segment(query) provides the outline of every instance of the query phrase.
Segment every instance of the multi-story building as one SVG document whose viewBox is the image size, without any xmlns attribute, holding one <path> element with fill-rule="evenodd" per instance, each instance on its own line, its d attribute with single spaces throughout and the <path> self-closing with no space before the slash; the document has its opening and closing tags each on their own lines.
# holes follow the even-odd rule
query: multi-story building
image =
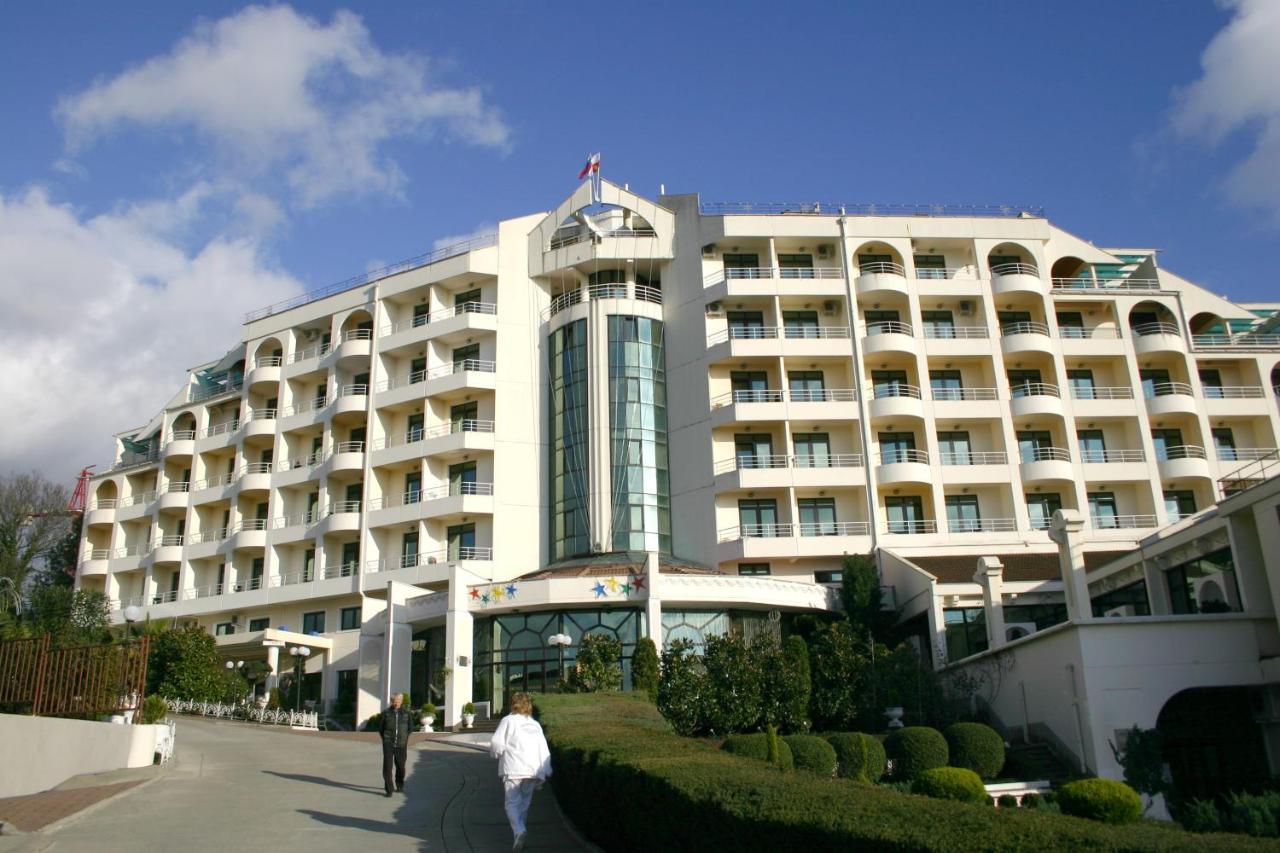
<svg viewBox="0 0 1280 853">
<path fill-rule="evenodd" d="M 698 637 L 734 626 L 759 631 L 780 613 L 834 608 L 843 555 L 875 554 L 892 601 L 938 666 L 988 647 L 982 586 L 972 576 L 979 556 L 1000 559 L 1007 639 L 1065 621 L 1069 596 L 1048 526 L 1057 511 L 1084 519 L 1077 549 L 1089 569 L 1114 561 L 1160 527 L 1201 511 L 1218 499 L 1217 479 L 1277 447 L 1278 306 L 1233 303 L 1160 268 L 1153 249 L 1099 249 L 1028 209 L 700 203 L 695 195 L 645 199 L 606 181 L 584 185 L 553 211 L 502 221 L 496 233 L 249 314 L 236 347 L 200 368 L 147 424 L 119 434 L 116 464 L 92 480 L 78 585 L 106 593 L 117 617 L 192 620 L 214 632 L 227 657 L 266 656 L 278 668 L 280 649 L 305 642 L 319 653 L 307 665 L 313 699 L 357 701 L 364 718 L 392 687 L 443 700 L 451 723 L 465 700 L 499 701 L 509 688 L 550 684 L 574 653 L 547 640 L 601 630 L 620 637 L 628 654 L 638 638 Z"/>
</svg>

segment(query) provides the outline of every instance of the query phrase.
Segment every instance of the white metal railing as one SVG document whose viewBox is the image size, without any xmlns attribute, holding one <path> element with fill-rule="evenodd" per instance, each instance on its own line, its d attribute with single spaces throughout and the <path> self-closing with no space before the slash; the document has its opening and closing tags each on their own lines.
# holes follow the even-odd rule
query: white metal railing
<svg viewBox="0 0 1280 853">
<path fill-rule="evenodd" d="M 261 518 L 243 519 L 232 527 L 232 533 L 264 531 L 269 527 L 269 519 Z"/>
<path fill-rule="evenodd" d="M 240 420 L 230 420 L 218 424 L 212 425 L 201 431 L 201 437 L 213 437 L 219 435 L 231 433 L 239 429 L 240 424 Z"/>
<path fill-rule="evenodd" d="M 1144 390 L 1144 395 L 1147 400 L 1156 397 L 1175 395 L 1180 395 L 1191 396 L 1193 392 L 1192 386 L 1187 383 L 1181 382 L 1157 382 L 1146 386 Z"/>
<path fill-rule="evenodd" d="M 485 360 L 468 358 L 437 366 L 426 371 L 426 378 L 434 378 L 456 374 L 469 371 L 491 373 L 496 372 L 496 363 L 492 360 Z"/>
<path fill-rule="evenodd" d="M 1226 386 L 1202 385 L 1203 396 L 1208 399 L 1257 399 L 1265 397 L 1265 391 L 1263 386 Z"/>
<path fill-rule="evenodd" d="M 948 451 L 939 453 L 940 464 L 947 466 L 996 465 L 1007 464 L 1007 454 L 1002 451 Z"/>
<path fill-rule="evenodd" d="M 339 389 L 339 397 L 362 396 L 367 396 L 369 391 L 369 387 L 367 383 L 351 383 L 341 385 Z"/>
<path fill-rule="evenodd" d="M 498 306 L 494 303 L 472 301 L 424 314 L 416 315 L 410 320 L 382 326 L 379 330 L 379 336 L 383 337 L 417 328 L 421 328 L 431 323 L 440 321 L 461 315 L 473 314 L 496 315 Z"/>
<path fill-rule="evenodd" d="M 737 455 L 729 459 L 714 464 L 714 472 L 718 474 L 743 469 L 770 469 L 787 468 L 789 457 L 785 455 L 769 454 L 767 455 Z"/>
<path fill-rule="evenodd" d="M 128 496 L 117 500 L 117 507 L 121 508 L 135 505 L 148 503 L 156 499 L 157 494 L 153 489 Z"/>
<path fill-rule="evenodd" d="M 342 332 L 340 339 L 342 343 L 353 341 L 368 341 L 372 339 L 373 335 L 372 329 L 366 329 L 358 328 Z"/>
<path fill-rule="evenodd" d="M 906 271 L 902 265 L 894 262 L 874 262 L 859 264 L 859 276 L 873 274 L 890 274 L 905 277 Z"/>
<path fill-rule="evenodd" d="M 243 377 L 222 386 L 207 388 L 198 386 L 192 387 L 188 393 L 188 402 L 198 402 L 231 393 L 240 391 L 243 387 Z"/>
<path fill-rule="evenodd" d="M 256 577 L 251 577 L 247 580 L 234 582 L 231 586 L 231 592 L 237 592 L 253 591 L 263 588 L 265 581 L 264 577 L 258 576 Z"/>
<path fill-rule="evenodd" d="M 359 574 L 359 564 L 353 561 L 342 563 L 326 565 L 321 571 L 321 575 L 323 579 L 331 579 L 343 577 L 348 577 Z"/>
<path fill-rule="evenodd" d="M 87 511 L 112 509 L 116 508 L 119 502 L 117 499 L 100 499 L 89 502 L 86 506 Z"/>
<path fill-rule="evenodd" d="M 117 470 L 135 466 L 148 465 L 157 462 L 160 458 L 160 452 L 158 448 L 147 452 L 142 453 L 126 452 L 122 454 L 121 458 L 112 465 L 112 470 Z"/>
<path fill-rule="evenodd" d="M 548 308 L 548 315 L 553 316 L 574 305 L 579 304 L 583 301 L 583 295 L 581 290 L 575 288 L 553 297 Z"/>
<path fill-rule="evenodd" d="M 1158 526 L 1157 516 L 1144 514 L 1138 515 L 1125 515 L 1093 514 L 1089 518 L 1091 526 L 1095 529 L 1118 529 L 1149 528 Z"/>
<path fill-rule="evenodd" d="M 1016 530 L 1016 519 L 1010 518 L 976 518 L 972 519 L 947 519 L 948 533 L 976 533 L 999 532 L 1011 532 Z"/>
<path fill-rule="evenodd" d="M 277 416 L 277 408 L 271 408 L 253 409 L 251 408 L 246 411 L 244 421 L 274 420 Z"/>
<path fill-rule="evenodd" d="M 157 604 L 170 603 L 178 600 L 180 592 L 175 590 L 165 590 L 163 591 L 157 591 L 152 597 L 152 603 Z"/>
<path fill-rule="evenodd" d="M 1195 348 L 1203 350 L 1210 349 L 1262 349 L 1267 350 L 1280 348 L 1280 334 L 1264 334 L 1247 332 L 1235 335 L 1221 334 L 1208 334 L 1192 335 L 1192 343 Z"/>
<path fill-rule="evenodd" d="M 910 463 L 929 464 L 929 456 L 927 451 L 907 448 L 895 449 L 880 451 L 878 464 L 885 465 L 903 463 Z"/>
<path fill-rule="evenodd" d="M 598 236 L 602 238 L 607 237 L 616 238 L 627 237 L 636 238 L 640 237 L 652 238 L 657 236 L 655 229 L 642 227 L 643 228 L 617 228 L 609 230 L 601 230 L 598 234 L 590 230 L 575 231 L 554 237 L 549 241 L 548 251 L 553 251 L 583 242 L 593 240 Z"/>
<path fill-rule="evenodd" d="M 739 403 L 759 403 L 782 402 L 784 398 L 784 392 L 779 389 L 739 389 L 716 396 L 710 402 L 713 408 Z"/>
<path fill-rule="evenodd" d="M 462 561 L 492 561 L 492 548 L 487 546 L 461 546 L 450 549 L 441 549 L 430 552 L 420 552 L 367 561 L 365 567 L 367 571 L 374 572 L 394 571 L 400 569 Z"/>
<path fill-rule="evenodd" d="M 1119 279 L 1095 279 L 1086 277 L 1066 278 L 1051 278 L 1052 289 L 1056 291 L 1087 290 L 1161 291 L 1160 282 L 1156 279 L 1137 279 L 1133 278 Z"/>
<path fill-rule="evenodd" d="M 1046 324 L 1038 322 L 1023 321 L 1002 324 L 1000 328 L 1002 337 L 1007 337 L 1022 334 L 1033 334 L 1045 336 L 1050 336 L 1049 328 Z"/>
<path fill-rule="evenodd" d="M 796 525 L 798 535 L 802 537 L 832 536 L 869 535 L 870 527 L 869 522 L 840 522 L 832 521 L 828 522 L 801 523 Z"/>
<path fill-rule="evenodd" d="M 713 284 L 725 279 L 838 279 L 843 277 L 843 270 L 838 267 L 727 267 L 722 270 L 708 274 L 704 279 L 704 284 Z"/>
<path fill-rule="evenodd" d="M 1069 388 L 1072 399 L 1102 400 L 1133 399 L 1133 388 L 1125 386 L 1089 386 L 1070 384 Z"/>
<path fill-rule="evenodd" d="M 225 473 L 218 475 L 214 475 L 192 483 L 192 491 L 197 491 L 210 488 L 215 488 L 228 485 L 235 482 L 236 476 L 234 473 Z"/>
<path fill-rule="evenodd" d="M 1157 449 L 1156 456 L 1158 461 L 1164 461 L 1180 459 L 1207 459 L 1206 451 L 1202 446 L 1190 445 L 1177 445 L 1173 446 L 1167 446 L 1162 449 Z"/>
<path fill-rule="evenodd" d="M 1066 339 L 1117 339 L 1121 338 L 1120 330 L 1115 327 L 1086 327 L 1058 326 L 1059 338 Z"/>
<path fill-rule="evenodd" d="M 372 442 L 371 449 L 376 451 L 415 443 L 424 440 L 453 434 L 474 432 L 483 433 L 494 433 L 494 420 L 463 419 L 429 427 L 417 429 L 376 439 Z"/>
<path fill-rule="evenodd" d="M 998 388 L 961 388 L 931 387 L 930 392 L 931 398 L 936 401 L 992 401 L 998 399 Z"/>
<path fill-rule="evenodd" d="M 343 442 L 337 442 L 333 447 L 333 454 L 358 453 L 363 453 L 365 449 L 365 442 L 361 441 L 345 441 Z"/>
<path fill-rule="evenodd" d="M 273 529 L 281 529 L 293 526 L 314 524 L 319 521 L 321 517 L 318 509 L 294 515 L 276 517 L 271 520 Z"/>
<path fill-rule="evenodd" d="M 314 570 L 310 570 L 304 569 L 299 571 L 291 572 L 270 578 L 269 586 L 274 587 L 289 586 L 298 585 L 304 583 L 309 583 L 316 579 Z"/>
<path fill-rule="evenodd" d="M 1028 447 L 1019 450 L 1019 462 L 1026 463 L 1049 461 L 1071 462 L 1070 452 L 1064 448 L 1050 447 Z"/>
<path fill-rule="evenodd" d="M 330 503 L 327 509 L 326 516 L 335 514 L 358 513 L 361 511 L 361 501 L 356 500 L 354 501 L 340 501 Z"/>
<path fill-rule="evenodd" d="M 915 271 L 915 278 L 923 280 L 944 280 L 973 277 L 973 268 L 968 266 L 954 268 L 946 267 L 942 268 L 936 267 L 923 268 L 916 266 Z"/>
<path fill-rule="evenodd" d="M 280 415 L 284 417 L 318 410 L 323 408 L 328 402 L 327 395 L 319 395 L 295 403 L 281 410 Z"/>
<path fill-rule="evenodd" d="M 1060 393 L 1057 385 L 1037 382 L 1025 382 L 1011 385 L 1011 398 L 1017 398 L 1035 396 L 1041 396 L 1060 397 Z"/>
<path fill-rule="evenodd" d="M 196 437 L 196 430 L 176 430 L 171 433 L 167 444 L 171 444 L 177 441 L 192 440 Z"/>
<path fill-rule="evenodd" d="M 832 454 L 817 454 L 797 455 L 790 457 L 790 464 L 796 468 L 833 468 L 856 467 L 862 465 L 862 455 L 855 453 L 834 453 Z"/>
<path fill-rule="evenodd" d="M 661 288 L 647 285 L 636 284 L 633 289 L 635 299 L 660 305 L 663 301 Z"/>
<path fill-rule="evenodd" d="M 1146 461 L 1145 451 L 1141 449 L 1079 449 L 1081 463 L 1137 463 Z"/>
<path fill-rule="evenodd" d="M 927 339 L 989 339 L 989 330 L 984 326 L 963 326 L 941 325 L 929 322 L 925 322 L 923 326 L 923 337 Z"/>
<path fill-rule="evenodd" d="M 622 282 L 588 285 L 584 288 L 575 288 L 555 296 L 543 313 L 543 319 L 553 316 L 574 305 L 580 304 L 587 299 L 621 299 L 630 298 L 655 304 L 663 304 L 662 288 L 653 285 L 635 284 L 630 285 Z"/>
<path fill-rule="evenodd" d="M 1165 322 L 1154 322 L 1150 323 L 1139 324 L 1131 327 L 1131 330 L 1135 336 L 1142 337 L 1154 335 L 1168 335 L 1180 337 L 1180 330 L 1178 326 L 1174 324 Z"/>
<path fill-rule="evenodd" d="M 936 521 L 930 520 L 890 520 L 885 523 L 885 532 L 891 534 L 906 534 L 911 535 L 937 533 Z"/>
<path fill-rule="evenodd" d="M 775 339 L 779 337 L 780 331 L 779 327 L 747 325 L 730 325 L 729 327 L 708 337 L 708 344 L 718 343 L 728 340 L 754 340 Z"/>
<path fill-rule="evenodd" d="M 161 491 L 162 494 L 179 493 L 188 493 L 191 489 L 191 483 L 187 481 L 172 481 L 165 484 Z"/>
<path fill-rule="evenodd" d="M 110 559 L 112 554 L 112 549 L 108 548 L 92 548 L 83 550 L 80 558 L 81 562 L 92 560 L 103 560 Z"/>
<path fill-rule="evenodd" d="M 1002 263 L 991 267 L 991 273 L 993 277 L 1012 275 L 1029 275 L 1038 277 L 1039 273 L 1038 269 L 1035 265 L 1022 263 Z"/>
<path fill-rule="evenodd" d="M 793 536 L 793 525 L 788 523 L 772 523 L 768 524 L 750 524 L 737 526 L 720 531 L 721 536 L 720 541 L 727 541 L 743 538 L 783 538 Z"/>
<path fill-rule="evenodd" d="M 1277 454 L 1277 448 L 1231 448 L 1219 447 L 1217 451 L 1217 458 L 1221 461 L 1257 461 L 1272 458 Z"/>
<path fill-rule="evenodd" d="M 222 595 L 224 591 L 224 585 L 220 583 L 183 590 L 183 600 L 191 600 L 214 597 Z"/>
<path fill-rule="evenodd" d="M 593 300 L 600 299 L 623 299 L 628 298 L 629 291 L 626 282 L 604 282 L 587 285 L 588 298 Z"/>
<path fill-rule="evenodd" d="M 322 450 L 317 450 L 302 457 L 285 460 L 275 463 L 275 471 L 284 472 L 319 464 L 324 458 L 324 454 Z"/>
<path fill-rule="evenodd" d="M 286 725 L 293 728 L 319 730 L 319 712 L 306 710 L 292 711 L 269 709 L 252 704 L 236 704 L 165 698 L 171 712 L 268 725 Z"/>
<path fill-rule="evenodd" d="M 822 389 L 790 389 L 787 393 L 788 400 L 793 403 L 810 402 L 851 402 L 856 400 L 857 396 L 853 389 L 820 388 Z"/>
<path fill-rule="evenodd" d="M 257 462 L 255 463 L 246 463 L 240 469 L 238 474 L 242 477 L 247 475 L 260 474 L 270 474 L 275 466 L 270 462 Z"/>
<path fill-rule="evenodd" d="M 294 351 L 289 357 L 288 363 L 291 364 L 321 357 L 329 352 L 331 348 L 329 343 L 324 343 L 312 347 Z"/>
<path fill-rule="evenodd" d="M 180 534 L 169 534 L 160 536 L 154 541 L 152 550 L 162 547 L 179 547 L 184 544 L 185 536 Z"/>
<path fill-rule="evenodd" d="M 266 356 L 255 358 L 254 368 L 274 367 L 278 367 L 282 365 L 283 360 L 281 356 Z"/>
<path fill-rule="evenodd" d="M 223 541 L 229 536 L 229 529 L 226 527 L 200 531 L 189 535 L 188 540 L 188 544 L 197 544 Z"/>
<path fill-rule="evenodd" d="M 914 332 L 912 326 L 906 323 L 895 321 L 876 321 L 866 325 L 866 332 L 868 336 L 872 336 L 890 334 L 899 334 L 909 336 L 913 336 Z"/>
<path fill-rule="evenodd" d="M 918 386 L 905 383 L 895 382 L 889 382 L 871 386 L 874 399 L 882 399 L 900 397 L 922 399 L 921 390 Z"/>
</svg>

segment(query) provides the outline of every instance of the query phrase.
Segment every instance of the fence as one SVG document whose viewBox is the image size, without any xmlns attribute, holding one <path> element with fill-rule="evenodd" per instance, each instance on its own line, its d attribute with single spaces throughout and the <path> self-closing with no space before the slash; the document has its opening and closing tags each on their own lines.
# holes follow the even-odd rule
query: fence
<svg viewBox="0 0 1280 853">
<path fill-rule="evenodd" d="M 238 704 L 178 699 L 167 700 L 171 712 L 204 716 L 212 718 L 253 722 L 268 725 L 288 725 L 296 728 L 319 729 L 319 713 L 314 711 L 292 711 L 280 709 L 269 709 L 252 704 Z"/>
<path fill-rule="evenodd" d="M 122 711 L 138 707 L 145 687 L 149 637 L 122 643 L 62 648 L 51 648 L 51 638 L 47 633 L 44 637 L 0 643 L 0 705 L 42 716 L 91 716 Z"/>
</svg>

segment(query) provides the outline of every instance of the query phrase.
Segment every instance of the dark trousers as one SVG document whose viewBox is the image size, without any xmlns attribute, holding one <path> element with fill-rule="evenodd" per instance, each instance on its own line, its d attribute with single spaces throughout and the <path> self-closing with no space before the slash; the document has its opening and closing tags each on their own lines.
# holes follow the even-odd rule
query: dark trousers
<svg viewBox="0 0 1280 853">
<path fill-rule="evenodd" d="M 407 746 L 393 747 L 384 742 L 383 747 L 383 776 L 386 792 L 390 793 L 394 790 L 403 788 L 405 779 L 405 768 L 407 753 Z M 393 761 L 394 763 L 394 780 L 393 777 Z"/>
</svg>

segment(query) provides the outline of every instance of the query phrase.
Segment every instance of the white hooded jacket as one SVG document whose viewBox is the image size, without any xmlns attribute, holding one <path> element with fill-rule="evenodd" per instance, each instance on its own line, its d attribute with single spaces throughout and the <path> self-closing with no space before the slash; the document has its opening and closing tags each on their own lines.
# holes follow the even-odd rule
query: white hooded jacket
<svg viewBox="0 0 1280 853">
<path fill-rule="evenodd" d="M 548 746 L 540 725 L 530 717 L 522 714 L 510 714 L 502 719 L 491 739 L 490 748 L 491 756 L 499 760 L 499 775 L 505 779 L 537 779 L 544 782 L 552 773 Z"/>
</svg>

